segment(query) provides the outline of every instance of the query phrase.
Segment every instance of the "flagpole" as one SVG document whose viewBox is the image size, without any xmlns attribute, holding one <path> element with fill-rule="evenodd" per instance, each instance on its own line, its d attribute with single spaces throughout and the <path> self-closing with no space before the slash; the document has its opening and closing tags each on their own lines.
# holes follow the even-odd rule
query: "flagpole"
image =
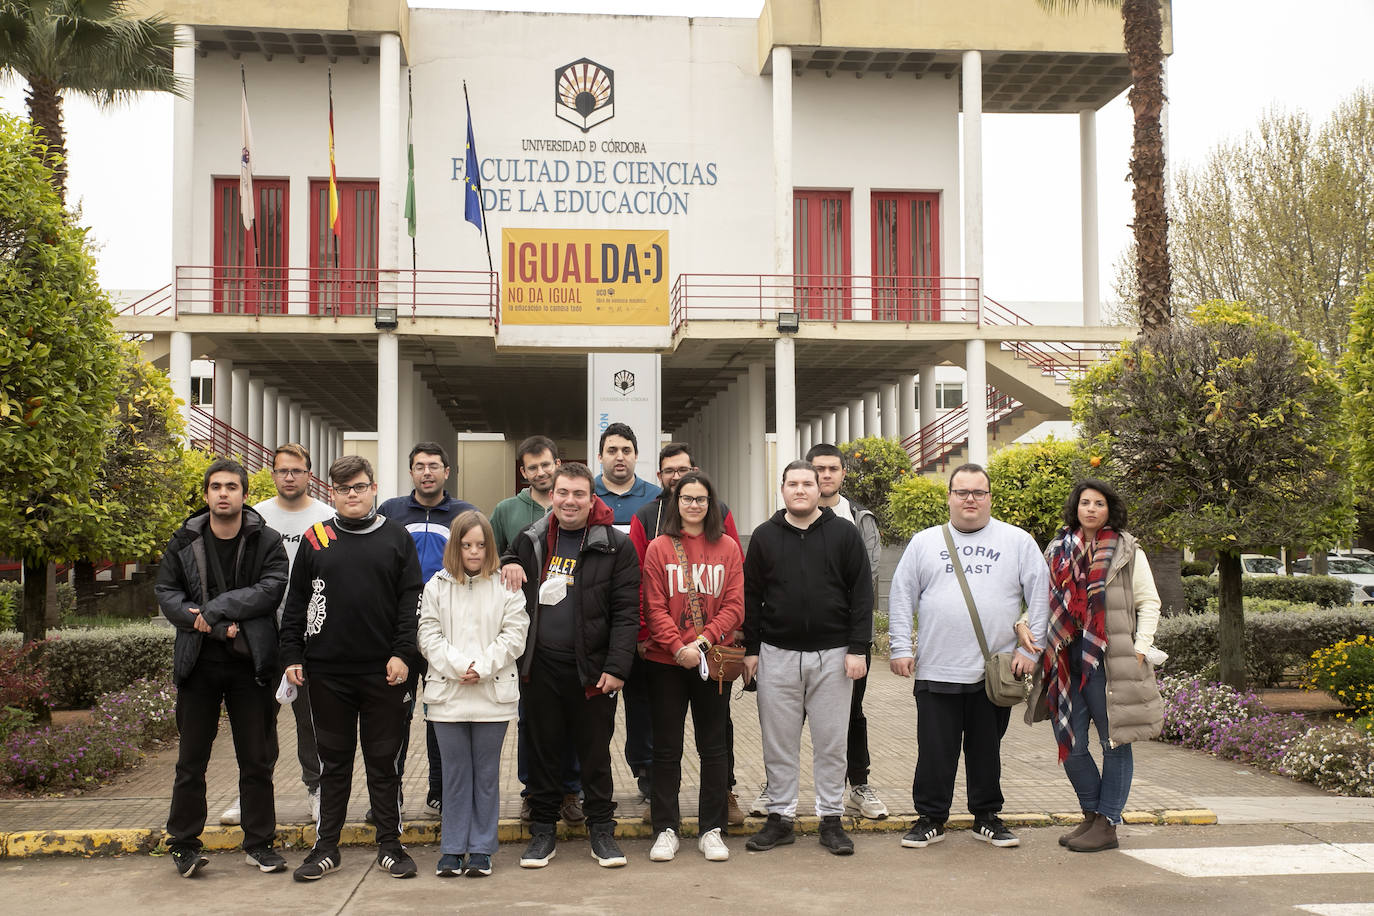
<svg viewBox="0 0 1374 916">
<path fill-rule="evenodd" d="M 258 309 L 256 284 L 258 260 L 258 244 L 256 226 L 256 200 L 253 204 L 254 216 L 247 231 L 246 238 L 249 257 L 245 272 L 245 294 L 252 297 L 252 304 L 251 313 L 256 314 Z M 246 104 L 246 71 L 244 66 L 241 62 L 241 81 L 244 97 Z M 249 169 L 251 177 L 252 164 L 250 160 Z M 250 193 L 255 195 L 255 189 L 250 189 Z"/>
<path fill-rule="evenodd" d="M 489 272 L 494 273 L 490 248 L 489 238 L 485 213 L 484 196 L 481 192 L 479 174 L 479 190 L 478 199 L 482 214 L 482 231 L 485 244 L 489 267 Z M 468 95 L 466 82 L 464 79 L 463 88 L 469 123 L 471 123 L 470 101 Z M 475 133 L 472 141 L 474 161 L 480 162 L 475 146 Z"/>
<path fill-rule="evenodd" d="M 337 195 L 337 184 L 334 153 L 334 133 L 332 91 L 332 67 L 328 67 L 327 72 L 329 122 L 329 160 L 330 176 L 326 204 L 326 218 L 329 222 L 329 235 L 333 256 L 333 277 L 335 285 L 334 307 L 336 318 L 342 311 L 342 294 L 344 285 L 339 265 L 339 239 L 333 219 L 337 212 L 335 200 Z"/>
<path fill-rule="evenodd" d="M 411 193 L 413 196 L 413 176 L 414 164 L 413 141 L 413 75 L 411 69 L 408 65 L 407 70 L 408 106 L 408 124 L 407 128 L 408 136 Z M 417 304 L 417 248 L 416 238 L 413 228 L 415 220 L 412 213 L 411 222 L 412 229 L 410 233 L 412 245 L 412 319 L 415 315 Z"/>
</svg>

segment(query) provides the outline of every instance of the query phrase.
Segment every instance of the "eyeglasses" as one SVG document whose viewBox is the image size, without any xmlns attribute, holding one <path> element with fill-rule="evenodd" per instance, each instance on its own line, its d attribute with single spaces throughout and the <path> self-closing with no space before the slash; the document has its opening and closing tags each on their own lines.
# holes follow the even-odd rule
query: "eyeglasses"
<svg viewBox="0 0 1374 916">
<path fill-rule="evenodd" d="M 350 493 L 362 494 L 372 487 L 372 482 L 360 482 L 360 483 L 349 485 L 336 485 L 332 486 L 333 492 L 340 496 L 344 496 Z"/>
<path fill-rule="evenodd" d="M 292 478 L 309 474 L 309 471 L 305 469 L 289 468 L 284 469 L 275 469 L 271 472 L 273 476 L 277 477 Z"/>
<path fill-rule="evenodd" d="M 416 464 L 412 465 L 412 470 L 418 472 L 423 472 L 427 471 L 436 473 L 444 469 L 444 465 L 437 463 L 428 463 L 426 464 Z"/>
<path fill-rule="evenodd" d="M 661 469 L 660 473 L 665 477 L 680 477 L 698 470 L 694 465 L 687 467 L 666 467 Z"/>
<path fill-rule="evenodd" d="M 680 504 L 688 506 L 700 506 L 705 507 L 709 506 L 710 496 L 691 496 L 683 495 L 678 497 Z"/>
<path fill-rule="evenodd" d="M 990 490 L 985 490 L 956 489 L 949 492 L 960 501 L 966 501 L 970 499 L 980 502 L 986 500 L 990 495 Z"/>
</svg>

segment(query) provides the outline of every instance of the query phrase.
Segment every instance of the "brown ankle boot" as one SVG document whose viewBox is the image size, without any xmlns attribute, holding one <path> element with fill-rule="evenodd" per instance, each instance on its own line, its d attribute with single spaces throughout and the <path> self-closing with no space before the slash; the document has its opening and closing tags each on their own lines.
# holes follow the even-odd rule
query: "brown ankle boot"
<svg viewBox="0 0 1374 916">
<path fill-rule="evenodd" d="M 1088 830 L 1092 825 L 1096 817 L 1095 812 L 1083 811 L 1084 820 L 1070 832 L 1060 836 L 1058 841 L 1060 846 L 1066 847 L 1069 841 L 1080 836 Z"/>
<path fill-rule="evenodd" d="M 1078 837 L 1068 841 L 1066 845 L 1069 850 L 1076 852 L 1094 852 L 1118 848 L 1119 844 L 1117 839 L 1116 828 L 1105 815 L 1097 814 L 1088 830 Z"/>
</svg>

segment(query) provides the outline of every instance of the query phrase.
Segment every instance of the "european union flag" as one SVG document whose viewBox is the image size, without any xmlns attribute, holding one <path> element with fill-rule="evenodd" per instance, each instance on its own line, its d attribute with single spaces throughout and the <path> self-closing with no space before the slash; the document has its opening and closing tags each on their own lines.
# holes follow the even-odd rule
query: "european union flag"
<svg viewBox="0 0 1374 916">
<path fill-rule="evenodd" d="M 465 100 L 467 116 L 466 158 L 464 170 L 465 205 L 465 219 L 483 231 L 483 209 L 479 167 L 475 146 L 473 127 L 470 106 Z"/>
</svg>

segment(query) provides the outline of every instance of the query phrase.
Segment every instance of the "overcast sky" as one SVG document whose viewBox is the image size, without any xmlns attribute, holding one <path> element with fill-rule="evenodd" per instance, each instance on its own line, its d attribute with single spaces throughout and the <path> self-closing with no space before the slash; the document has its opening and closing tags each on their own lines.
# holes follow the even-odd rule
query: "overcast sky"
<svg viewBox="0 0 1374 916">
<path fill-rule="evenodd" d="M 1374 84 L 1367 42 L 1374 33 L 1374 3 L 1369 0 L 1310 0 L 1303 4 L 1274 0 L 1175 0 L 1174 11 L 1175 52 L 1168 64 L 1170 105 L 1168 113 L 1171 166 L 1199 162 L 1214 145 L 1245 133 L 1266 108 L 1304 109 L 1317 123 L 1358 86 Z M 987 294 L 1004 301 L 1073 300 L 1080 298 L 1078 126 L 1077 115 L 1004 115 L 985 118 L 985 269 Z M 69 193 L 97 245 L 101 282 L 113 289 L 153 289 L 171 280 L 171 103 L 167 98 L 150 97 L 132 106 L 102 113 L 80 99 L 68 99 L 65 109 L 70 157 Z M 1098 135 L 1102 294 L 1110 297 L 1115 263 L 1129 239 L 1130 191 L 1126 181 L 1130 143 L 1130 118 L 1124 95 L 1098 113 Z M 761 0 L 588 0 L 584 2 L 411 2 L 412 6 L 712 16 L 758 16 Z M 0 82 L 0 106 L 24 113 L 22 84 Z"/>
</svg>

